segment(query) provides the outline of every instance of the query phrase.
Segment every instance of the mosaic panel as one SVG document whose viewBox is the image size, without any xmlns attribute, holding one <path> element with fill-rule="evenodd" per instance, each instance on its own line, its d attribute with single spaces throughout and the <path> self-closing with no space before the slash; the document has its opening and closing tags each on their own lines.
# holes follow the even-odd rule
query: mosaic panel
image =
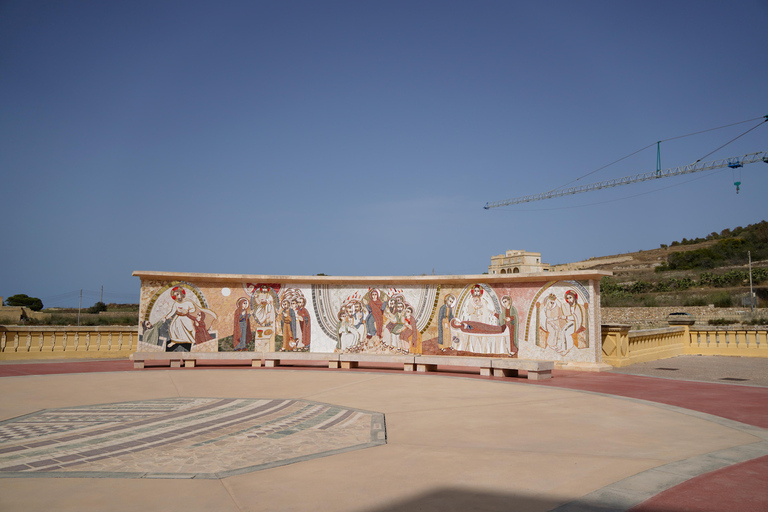
<svg viewBox="0 0 768 512">
<path fill-rule="evenodd" d="M 0 477 L 118 477 L 219 478 L 386 443 L 386 434 L 383 414 L 304 400 L 266 399 L 176 398 L 46 410 L 0 423 Z"/>
<path fill-rule="evenodd" d="M 526 282 L 453 284 L 449 282 L 425 285 L 380 286 L 304 284 L 249 282 L 226 286 L 194 281 L 142 281 L 141 322 L 137 352 L 168 351 L 218 352 L 237 351 L 260 352 L 290 351 L 388 354 L 411 354 L 510 357 L 559 361 L 595 362 L 599 359 L 597 332 L 593 326 L 599 323 L 599 303 L 594 302 L 596 281 L 555 280 L 548 282 Z"/>
</svg>

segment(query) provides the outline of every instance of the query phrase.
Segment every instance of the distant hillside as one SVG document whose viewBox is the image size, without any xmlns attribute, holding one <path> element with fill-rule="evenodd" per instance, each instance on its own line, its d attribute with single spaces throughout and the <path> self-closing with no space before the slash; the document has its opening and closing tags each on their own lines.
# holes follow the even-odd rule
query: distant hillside
<svg viewBox="0 0 768 512">
<path fill-rule="evenodd" d="M 764 221 L 756 224 L 711 234 L 704 238 L 684 239 L 666 244 L 657 249 L 600 257 L 578 262 L 554 266 L 552 270 L 573 270 L 592 269 L 613 271 L 614 277 L 604 278 L 601 284 L 601 298 L 603 306 L 697 306 L 713 304 L 720 307 L 739 306 L 748 301 L 749 279 L 747 250 L 751 252 L 753 289 L 758 297 L 758 306 L 768 305 L 768 222 Z"/>
</svg>

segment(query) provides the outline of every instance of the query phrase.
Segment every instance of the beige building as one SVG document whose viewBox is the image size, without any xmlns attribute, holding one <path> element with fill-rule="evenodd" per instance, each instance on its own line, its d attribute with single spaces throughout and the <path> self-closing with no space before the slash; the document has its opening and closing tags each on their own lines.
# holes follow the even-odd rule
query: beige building
<svg viewBox="0 0 768 512">
<path fill-rule="evenodd" d="M 524 250 L 507 250 L 505 254 L 494 256 L 491 257 L 491 264 L 488 268 L 488 274 L 529 273 L 547 272 L 550 271 L 550 264 L 541 263 L 541 253 L 522 251 Z"/>
</svg>

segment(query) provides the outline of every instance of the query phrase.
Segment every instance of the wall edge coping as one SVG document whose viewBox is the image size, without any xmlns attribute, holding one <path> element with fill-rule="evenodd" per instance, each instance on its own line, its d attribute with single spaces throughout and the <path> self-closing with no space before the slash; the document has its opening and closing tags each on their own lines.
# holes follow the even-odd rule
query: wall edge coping
<svg viewBox="0 0 768 512">
<path fill-rule="evenodd" d="M 268 275 L 197 273 L 154 271 L 135 271 L 131 274 L 143 280 L 154 279 L 163 281 L 188 280 L 228 283 L 261 282 L 268 283 L 272 282 L 306 284 L 409 284 L 471 283 L 544 282 L 550 281 L 598 279 L 614 274 L 608 271 L 582 270 L 566 272 L 544 272 L 525 274 L 511 274 L 448 275 L 404 276 L 312 276 Z"/>
</svg>

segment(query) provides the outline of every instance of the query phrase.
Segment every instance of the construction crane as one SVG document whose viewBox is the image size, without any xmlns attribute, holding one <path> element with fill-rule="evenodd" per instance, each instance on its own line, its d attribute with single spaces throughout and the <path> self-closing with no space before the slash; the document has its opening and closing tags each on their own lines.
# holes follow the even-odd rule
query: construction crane
<svg viewBox="0 0 768 512">
<path fill-rule="evenodd" d="M 602 189 L 609 188 L 646 181 L 723 168 L 737 169 L 751 163 L 760 162 L 768 163 L 768 151 L 751 153 L 740 157 L 728 158 L 706 162 L 698 162 L 689 165 L 663 170 L 659 170 L 600 182 L 582 186 L 565 188 L 535 195 L 531 195 L 499 201 L 486 203 L 484 209 L 488 209 L 536 201 L 559 197 Z M 741 183 L 736 181 L 737 193 Z"/>
</svg>

